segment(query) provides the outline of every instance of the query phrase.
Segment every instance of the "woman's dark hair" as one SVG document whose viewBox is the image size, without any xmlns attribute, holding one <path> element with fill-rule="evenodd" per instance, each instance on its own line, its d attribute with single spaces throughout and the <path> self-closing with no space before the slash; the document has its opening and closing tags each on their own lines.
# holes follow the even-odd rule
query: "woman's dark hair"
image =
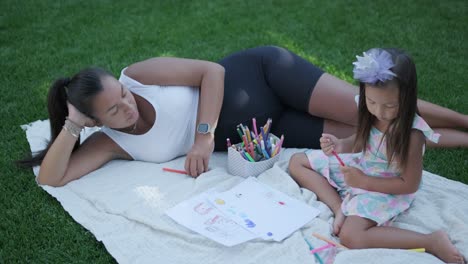
<svg viewBox="0 0 468 264">
<path fill-rule="evenodd" d="M 410 56 L 401 50 L 395 49 L 383 49 L 391 54 L 392 61 L 395 65 L 390 69 L 396 76 L 392 80 L 384 82 L 379 82 L 372 85 L 386 89 L 386 85 L 391 82 L 395 82 L 399 90 L 399 107 L 398 116 L 391 123 L 384 135 L 387 139 L 387 147 L 386 152 L 389 165 L 395 158 L 399 163 L 399 167 L 402 171 L 406 167 L 408 159 L 409 143 L 413 121 L 416 113 L 419 113 L 417 107 L 417 77 L 416 68 L 414 63 Z M 359 87 L 360 87 L 358 124 L 356 138 L 354 145 L 354 150 L 361 150 L 365 151 L 367 146 L 367 141 L 369 137 L 371 128 L 376 118 L 367 110 L 365 90 L 366 83 L 360 82 Z"/>
<path fill-rule="evenodd" d="M 89 117 L 93 118 L 92 99 L 103 90 L 102 81 L 103 77 L 112 75 L 103 69 L 93 67 L 95 68 L 86 68 L 75 75 L 71 78 L 60 78 L 55 81 L 49 90 L 47 103 L 50 123 L 51 134 L 51 138 L 46 148 L 35 155 L 17 162 L 18 164 L 29 167 L 40 165 L 50 147 L 61 131 L 68 113 L 67 101 L 69 102 L 82 113 Z M 80 140 L 78 139 L 75 144 L 73 151 L 77 149 L 80 144 Z"/>
</svg>

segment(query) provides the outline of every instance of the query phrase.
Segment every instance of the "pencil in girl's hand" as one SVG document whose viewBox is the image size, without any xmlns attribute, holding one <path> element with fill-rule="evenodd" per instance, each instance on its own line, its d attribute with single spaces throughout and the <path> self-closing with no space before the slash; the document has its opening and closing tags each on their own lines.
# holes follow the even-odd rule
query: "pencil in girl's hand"
<svg viewBox="0 0 468 264">
<path fill-rule="evenodd" d="M 345 164 L 335 151 L 333 149 L 332 153 L 334 156 L 335 154 L 335 156 L 341 165 L 341 166 L 345 166 Z"/>
</svg>

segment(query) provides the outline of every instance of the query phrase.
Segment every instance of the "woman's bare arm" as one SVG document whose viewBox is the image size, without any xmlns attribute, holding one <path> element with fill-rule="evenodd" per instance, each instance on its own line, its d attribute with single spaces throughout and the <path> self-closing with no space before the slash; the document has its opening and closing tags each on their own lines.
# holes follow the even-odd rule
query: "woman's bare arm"
<svg viewBox="0 0 468 264">
<path fill-rule="evenodd" d="M 39 184 L 53 186 L 57 187 L 62 186 L 87 174 L 97 169 L 112 159 L 123 158 L 129 159 L 128 155 L 115 144 L 108 136 L 101 132 L 97 132 L 90 136 L 76 151 L 72 153 L 73 147 L 77 139 L 68 132 L 63 129 L 49 149 L 41 165 L 40 171 L 37 180 Z"/>
</svg>

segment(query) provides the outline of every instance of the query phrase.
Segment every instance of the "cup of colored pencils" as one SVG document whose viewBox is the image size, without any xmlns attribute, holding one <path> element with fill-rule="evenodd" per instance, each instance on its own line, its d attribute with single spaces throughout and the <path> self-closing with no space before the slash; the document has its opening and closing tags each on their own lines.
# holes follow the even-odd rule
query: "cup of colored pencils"
<svg viewBox="0 0 468 264">
<path fill-rule="evenodd" d="M 228 170 L 231 174 L 244 177 L 257 176 L 264 171 L 272 167 L 276 161 L 278 161 L 280 156 L 284 139 L 283 135 L 279 138 L 270 132 L 272 121 L 270 118 L 264 126 L 257 127 L 255 118 L 253 117 L 251 127 L 245 124 L 239 124 L 236 128 L 240 142 L 236 144 L 232 144 L 229 138 L 226 141 L 228 148 Z"/>
</svg>

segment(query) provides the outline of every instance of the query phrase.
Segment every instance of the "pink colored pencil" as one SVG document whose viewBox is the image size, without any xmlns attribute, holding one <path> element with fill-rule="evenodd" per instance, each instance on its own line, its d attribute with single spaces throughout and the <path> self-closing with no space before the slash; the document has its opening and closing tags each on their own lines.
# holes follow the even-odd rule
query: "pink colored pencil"
<svg viewBox="0 0 468 264">
<path fill-rule="evenodd" d="M 274 157 L 278 152 L 280 147 L 281 147 L 279 143 L 278 141 L 278 143 L 275 147 L 272 153 L 272 157 Z"/>
<path fill-rule="evenodd" d="M 163 171 L 171 172 L 176 173 L 184 174 L 188 174 L 186 171 L 173 169 L 169 168 L 163 168 Z"/>
<path fill-rule="evenodd" d="M 244 143 L 244 147 L 248 150 L 248 145 L 247 136 L 244 134 L 242 137 Z"/>
<path fill-rule="evenodd" d="M 309 251 L 313 254 L 314 253 L 316 253 L 329 248 L 332 247 L 336 246 L 331 243 L 329 243 L 321 247 L 320 247 Z"/>
<path fill-rule="evenodd" d="M 332 152 L 333 156 L 334 154 L 335 156 L 338 160 L 341 165 L 341 166 L 345 166 L 344 162 L 342 160 L 334 150 Z"/>
<path fill-rule="evenodd" d="M 284 140 L 284 135 L 281 135 L 280 140 L 278 144 L 280 147 L 280 149 L 282 145 Z"/>
<path fill-rule="evenodd" d="M 258 135 L 256 122 L 256 118 L 252 118 L 253 127 L 255 135 L 255 138 L 258 138 Z"/>
<path fill-rule="evenodd" d="M 249 145 L 250 149 L 249 154 L 253 157 L 255 157 L 255 153 L 253 141 L 252 143 L 251 141 Z"/>
<path fill-rule="evenodd" d="M 281 135 L 279 142 L 277 144 L 275 151 L 276 151 L 275 154 L 276 156 L 281 150 L 281 149 L 284 139 L 284 135 Z"/>
</svg>

